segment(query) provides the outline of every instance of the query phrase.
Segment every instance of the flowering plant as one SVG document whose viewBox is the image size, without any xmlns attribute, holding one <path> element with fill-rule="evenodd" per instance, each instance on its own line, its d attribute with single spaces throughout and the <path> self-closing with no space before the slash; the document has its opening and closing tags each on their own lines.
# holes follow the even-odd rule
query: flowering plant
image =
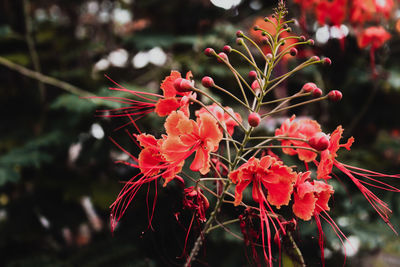
<svg viewBox="0 0 400 267">
<path fill-rule="evenodd" d="M 341 148 L 350 150 L 354 137 L 342 141 L 343 129 L 340 125 L 330 134 L 324 133 L 317 121 L 310 119 L 297 119 L 295 115 L 287 119 L 269 136 L 258 135 L 257 127 L 274 115 L 297 107 L 324 100 L 339 101 L 342 97 L 341 91 L 333 90 L 326 94 L 314 83 L 308 82 L 297 92 L 287 97 L 271 99 L 270 94 L 293 74 L 311 65 L 318 64 L 331 65 L 331 59 L 313 56 L 284 74 L 274 71 L 278 64 L 288 56 L 296 57 L 298 51 L 296 47 L 313 44 L 313 40 L 306 40 L 305 36 L 287 35 L 292 29 L 288 25 L 294 21 L 286 19 L 287 11 L 284 4 L 280 2 L 273 15 L 264 19 L 274 30 L 269 31 L 257 26 L 253 29 L 263 34 L 262 47 L 241 31 L 237 32 L 236 43 L 244 52 L 226 45 L 220 53 L 211 48 L 204 49 L 205 55 L 215 59 L 230 69 L 241 93 L 237 95 L 215 83 L 212 77 L 203 77 L 200 85 L 193 80 L 193 74 L 189 71 L 184 78 L 180 72 L 174 71 L 161 82 L 162 95 L 153 93 L 129 90 L 115 83 L 117 87 L 110 89 L 130 92 L 134 99 L 111 97 L 107 99 L 124 103 L 126 107 L 107 111 L 106 116 L 126 116 L 138 132 L 130 135 L 141 150 L 137 158 L 113 140 L 116 145 L 131 157 L 131 161 L 122 163 L 138 169 L 139 173 L 126 183 L 112 206 L 111 225 L 113 230 L 142 185 L 161 182 L 165 188 L 173 179 L 183 186 L 183 208 L 192 212 L 192 217 L 187 232 L 183 254 L 186 260 L 185 266 L 190 266 L 207 237 L 214 230 L 220 228 L 225 229 L 230 224 L 239 223 L 245 244 L 252 247 L 254 260 L 260 264 L 256 247 L 261 247 L 263 257 L 268 266 L 272 266 L 275 261 L 281 263 L 280 254 L 281 248 L 289 251 L 293 260 L 304 267 L 304 259 L 291 233 L 297 228 L 297 221 L 314 219 L 318 230 L 322 264 L 324 265 L 324 235 L 322 225 L 325 221 L 331 226 L 341 241 L 346 238 L 329 214 L 330 208 L 329 203 L 336 190 L 329 182 L 335 175 L 332 171 L 334 167 L 343 172 L 360 191 L 388 226 L 395 231 L 389 220 L 391 209 L 370 190 L 376 188 L 396 192 L 400 191 L 379 178 L 400 178 L 400 175 L 386 175 L 341 163 L 336 159 Z M 164 125 L 165 132 L 159 137 L 141 132 L 136 121 L 152 111 L 161 117 L 166 117 Z M 243 120 L 241 115 L 218 101 L 203 88 L 216 90 L 230 98 L 243 108 L 248 120 Z M 239 55 L 252 69 L 246 78 L 231 64 L 229 55 Z M 236 206 L 239 213 L 236 218 L 220 222 L 220 214 L 226 205 Z M 194 222 L 201 226 L 195 244 L 186 244 Z M 279 152 L 292 156 L 299 162 L 298 166 L 289 166 L 278 156 Z M 279 257 L 273 257 L 273 239 L 279 249 Z M 254 49 L 262 58 L 262 65 L 254 59 Z M 246 188 L 251 188 L 251 198 L 245 197 Z M 154 204 L 149 219 L 150 227 L 154 209 Z M 206 105 L 204 99 L 211 101 L 212 105 Z M 189 166 L 190 172 L 184 170 L 185 165 Z M 186 247 L 192 247 L 190 252 L 186 253 Z M 211 196 L 216 201 L 208 201 Z M 215 203 L 211 208 L 210 202 Z"/>
</svg>

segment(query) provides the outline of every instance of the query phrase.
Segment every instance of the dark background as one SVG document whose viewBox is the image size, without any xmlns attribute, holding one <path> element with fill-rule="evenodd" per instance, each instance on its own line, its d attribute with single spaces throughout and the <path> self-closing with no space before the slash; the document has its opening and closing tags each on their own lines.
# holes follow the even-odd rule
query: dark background
<svg viewBox="0 0 400 267">
<path fill-rule="evenodd" d="M 243 0 L 239 5 L 227 10 L 215 6 L 207 0 L 134 1 L 28 0 L 2 0 L 0 4 L 0 56 L 19 65 L 15 69 L 0 64 L 0 266 L 180 266 L 185 261 L 180 258 L 191 213 L 182 210 L 181 189 L 174 181 L 164 188 L 159 185 L 156 209 L 153 221 L 154 232 L 149 229 L 146 200 L 147 188 L 141 189 L 113 235 L 109 227 L 109 207 L 122 187 L 121 181 L 127 180 L 136 173 L 135 169 L 113 163 L 125 156 L 106 136 L 110 136 L 135 155 L 140 151 L 129 139 L 122 126 L 127 121 L 122 118 L 111 119 L 97 116 L 96 110 L 121 107 L 118 103 L 95 101 L 81 98 L 91 93 L 100 96 L 129 96 L 107 90 L 113 85 L 103 74 L 130 89 L 158 92 L 160 83 L 171 70 L 192 71 L 197 82 L 205 75 L 211 75 L 218 83 L 233 91 L 237 90 L 229 70 L 203 55 L 202 50 L 209 46 L 219 50 L 226 44 L 234 45 L 236 29 L 250 32 L 254 19 L 271 14 L 274 1 Z M 388 26 L 393 38 L 377 52 L 378 78 L 372 80 L 368 50 L 360 50 L 351 31 L 345 40 L 345 50 L 341 49 L 337 39 L 305 49 L 301 55 L 313 53 L 330 57 L 334 65 L 312 67 L 297 74 L 280 89 L 283 93 L 294 92 L 306 82 L 313 81 L 326 91 L 339 88 L 344 94 L 343 100 L 336 104 L 325 102 L 298 109 L 278 116 L 288 116 L 293 113 L 310 116 L 321 122 L 325 131 L 330 132 L 340 124 L 345 128 L 345 137 L 354 136 L 356 140 L 351 152 L 342 152 L 340 160 L 349 164 L 387 173 L 400 173 L 400 99 L 399 38 L 392 20 Z M 332 203 L 331 215 L 347 236 L 355 236 L 361 243 L 357 256 L 347 258 L 347 266 L 386 266 L 390 262 L 400 267 L 400 245 L 397 237 L 375 213 L 363 196 L 344 180 L 344 186 L 334 182 L 336 192 Z M 194 266 L 252 266 L 251 251 L 239 240 L 224 231 L 215 231 L 208 239 Z M 308 266 L 320 266 L 317 232 L 313 222 L 299 224 L 297 239 Z M 326 223 L 327 266 L 338 266 L 343 264 L 340 241 Z M 81 91 L 44 83 L 21 74 L 21 66 L 79 87 Z M 392 221 L 398 231 L 400 223 L 400 199 L 398 194 L 377 192 L 393 210 Z M 139 68 L 130 63 L 139 52 L 146 53 L 156 47 L 164 56 L 155 56 L 156 62 Z M 164 121 L 151 117 L 140 120 L 140 126 L 148 133 L 158 133 Z M 122 57 L 127 56 L 125 64 L 118 66 L 112 64 L 112 51 L 118 51 Z M 299 8 L 289 1 L 289 16 L 299 17 Z M 288 61 L 281 69 L 290 69 L 303 58 Z M 82 203 L 93 204 L 94 215 L 86 211 Z M 314 38 L 314 32 L 303 33 L 293 26 L 295 32 Z M 190 249 L 197 234 L 191 234 L 188 244 Z M 237 210 L 227 206 L 226 214 L 236 214 Z M 250 68 L 242 63 L 238 68 L 245 73 Z M 154 186 L 149 189 L 150 196 L 154 196 Z M 239 113 L 246 119 L 245 111 L 238 109 Z M 230 230 L 241 233 L 236 225 Z"/>
</svg>

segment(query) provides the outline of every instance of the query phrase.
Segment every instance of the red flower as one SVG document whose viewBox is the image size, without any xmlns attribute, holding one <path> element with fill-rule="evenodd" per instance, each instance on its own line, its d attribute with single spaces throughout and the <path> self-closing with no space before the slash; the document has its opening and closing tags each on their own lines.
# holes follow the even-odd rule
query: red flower
<svg viewBox="0 0 400 267">
<path fill-rule="evenodd" d="M 343 130 L 342 126 L 338 126 L 336 130 L 331 134 L 330 139 L 330 143 L 329 148 L 321 152 L 321 157 L 317 170 L 317 178 L 320 179 L 327 179 L 332 178 L 328 175 L 332 172 L 332 166 L 333 168 L 334 161 L 337 156 L 337 152 L 341 146 L 349 150 L 351 146 L 354 141 L 353 137 L 349 138 L 347 142 L 345 144 L 341 144 L 339 143 L 342 136 Z"/>
<path fill-rule="evenodd" d="M 400 189 L 397 188 L 377 179 L 380 178 L 400 178 L 400 175 L 389 175 L 371 171 L 340 163 L 335 159 L 337 156 L 337 152 L 340 147 L 345 147 L 348 151 L 354 141 L 353 137 L 349 138 L 345 144 L 340 144 L 340 140 L 342 136 L 343 130 L 341 126 L 338 126 L 336 130 L 331 135 L 329 148 L 321 153 L 321 158 L 319 163 L 315 162 L 318 166 L 317 171 L 317 179 L 329 179 L 332 171 L 332 167 L 335 166 L 347 176 L 358 188 L 379 215 L 392 230 L 396 232 L 389 220 L 389 215 L 391 212 L 387 204 L 377 197 L 371 190 L 366 187 L 367 186 L 394 192 L 400 192 Z"/>
<path fill-rule="evenodd" d="M 195 216 L 196 215 L 200 222 L 205 222 L 206 220 L 205 213 L 209 207 L 209 203 L 207 198 L 205 197 L 200 188 L 196 188 L 193 186 L 184 189 L 183 205 L 185 209 L 188 209 L 194 211 Z"/>
<path fill-rule="evenodd" d="M 196 152 L 195 158 L 189 168 L 194 171 L 198 171 L 202 174 L 205 174 L 209 172 L 210 168 L 209 159 L 210 161 L 210 152 L 214 152 L 218 149 L 219 143 L 222 138 L 222 134 L 215 119 L 210 114 L 206 113 L 200 114 L 196 121 L 191 120 L 181 111 L 173 111 L 168 117 L 165 123 L 165 127 L 167 134 L 161 148 L 161 152 L 167 161 L 174 163 L 183 161 L 193 153 Z"/>
<path fill-rule="evenodd" d="M 376 13 L 378 14 L 382 14 L 386 19 L 389 19 L 391 14 L 395 9 L 394 8 L 394 1 L 392 0 L 374 0 L 374 4 L 376 9 Z"/>
<path fill-rule="evenodd" d="M 230 173 L 228 177 L 236 184 L 234 205 L 238 206 L 241 202 L 244 189 L 251 183 L 253 183 L 252 195 L 254 200 L 259 204 L 261 235 L 264 255 L 265 259 L 269 262 L 269 266 L 272 266 L 271 235 L 271 231 L 269 223 L 271 221 L 276 232 L 279 232 L 269 213 L 266 212 L 265 203 L 273 215 L 275 213 L 270 206 L 270 204 L 275 206 L 279 209 L 283 205 L 288 205 L 293 190 L 293 186 L 296 180 L 297 175 L 291 168 L 286 166 L 280 161 L 270 156 L 263 156 L 260 160 L 253 157 L 234 171 Z M 280 220 L 276 217 L 275 219 L 284 234 L 285 230 Z M 265 245 L 264 228 L 266 226 L 267 238 L 267 246 Z M 267 198 L 264 194 L 264 188 L 267 189 Z M 268 256 L 265 249 L 268 248 Z"/>
<path fill-rule="evenodd" d="M 391 38 L 391 36 L 382 26 L 379 26 L 375 27 L 370 27 L 362 31 L 358 36 L 358 44 L 360 48 L 364 48 L 370 45 L 371 46 L 371 50 L 375 50 L 379 48 L 387 41 Z"/>
<path fill-rule="evenodd" d="M 180 72 L 176 71 L 171 71 L 171 74 L 165 78 L 161 84 L 161 88 L 164 94 L 164 98 L 159 99 L 155 107 L 155 112 L 161 117 L 169 115 L 172 111 L 181 110 L 187 116 L 189 116 L 189 108 L 188 110 L 189 104 L 188 97 L 194 97 L 195 99 L 195 95 L 191 92 L 178 92 L 175 88 L 174 83 L 177 79 L 182 78 Z M 190 81 L 193 76 L 190 70 L 186 75 L 186 79 Z"/>
<path fill-rule="evenodd" d="M 228 107 L 225 107 L 226 112 L 218 105 L 216 103 L 212 103 L 214 104 L 207 106 L 208 110 L 217 118 L 222 125 L 226 126 L 228 133 L 232 136 L 234 131 L 234 127 L 238 125 L 238 122 L 241 123 L 242 119 L 239 113 L 234 112 L 232 108 Z M 202 113 L 210 113 L 203 107 L 195 113 L 198 118 Z M 232 118 L 235 117 L 235 119 Z"/>
<path fill-rule="evenodd" d="M 320 181 L 309 181 L 311 172 L 304 173 L 300 173 L 294 190 L 294 203 L 292 208 L 295 215 L 300 218 L 306 221 L 311 219 L 314 214 L 318 214 L 322 211 L 329 211 L 328 200 L 329 202 L 330 197 L 334 192 L 332 186 L 324 182 Z"/>
<path fill-rule="evenodd" d="M 295 114 L 290 119 L 286 119 L 281 126 L 281 127 L 275 130 L 275 136 L 280 137 L 278 136 L 286 137 L 299 138 L 307 140 L 314 136 L 315 133 L 321 132 L 321 128 L 319 124 L 314 120 L 307 119 L 295 120 Z M 313 161 L 318 155 L 314 152 L 309 150 L 296 148 L 296 149 L 288 147 L 289 148 L 282 148 L 283 152 L 289 155 L 295 155 L 297 154 L 300 160 L 307 162 Z M 282 139 L 280 143 L 284 146 L 299 146 L 307 148 L 312 148 L 309 144 L 303 141 L 297 140 L 286 140 Z"/>
<path fill-rule="evenodd" d="M 234 205 L 239 205 L 242 199 L 242 195 L 245 188 L 251 183 L 253 183 L 252 195 L 254 200 L 258 203 L 264 203 L 268 201 L 268 203 L 275 206 L 279 209 L 282 205 L 286 205 L 289 203 L 291 194 L 293 190 L 293 186 L 298 175 L 290 168 L 284 165 L 283 162 L 279 161 L 273 157 L 269 156 L 264 156 L 260 160 L 253 157 L 247 162 L 242 165 L 236 170 L 230 173 L 228 177 L 236 184 L 235 193 L 235 198 Z M 268 190 L 267 199 L 264 194 L 263 187 Z"/>
<path fill-rule="evenodd" d="M 325 25 L 326 23 L 330 23 L 336 26 L 340 26 L 344 20 L 346 15 L 346 12 L 347 0 L 335 0 L 333 1 L 321 0 L 317 5 L 315 10 L 317 19 L 320 25 Z"/>
<path fill-rule="evenodd" d="M 139 167 L 141 171 L 144 175 L 149 177 L 154 176 L 158 174 L 162 171 L 161 177 L 165 178 L 164 186 L 166 186 L 168 182 L 175 178 L 176 174 L 180 172 L 185 161 L 175 163 L 177 164 L 168 162 L 161 153 L 160 150 L 164 140 L 163 139 L 157 140 L 154 136 L 146 134 L 137 135 L 137 139 L 140 143 L 143 148 L 139 155 L 138 159 Z"/>
</svg>

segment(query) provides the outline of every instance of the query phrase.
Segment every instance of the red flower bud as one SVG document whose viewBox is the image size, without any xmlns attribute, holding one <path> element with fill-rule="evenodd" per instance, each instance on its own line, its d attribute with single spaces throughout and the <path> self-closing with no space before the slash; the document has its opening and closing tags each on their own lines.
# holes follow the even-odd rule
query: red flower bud
<svg viewBox="0 0 400 267">
<path fill-rule="evenodd" d="M 322 96 L 322 92 L 323 93 L 321 89 L 319 88 L 314 88 L 312 91 L 313 98 L 314 97 L 318 97 Z"/>
<path fill-rule="evenodd" d="M 341 100 L 342 98 L 342 93 L 340 91 L 336 90 L 333 90 L 329 92 L 328 95 L 329 100 L 334 101 L 332 102 L 337 102 Z"/>
<path fill-rule="evenodd" d="M 268 44 L 268 40 L 270 40 L 266 37 L 263 37 L 261 41 L 263 43 L 261 44 L 267 45 Z"/>
<path fill-rule="evenodd" d="M 256 92 L 258 90 L 260 90 L 260 86 L 257 80 L 254 80 L 251 86 L 252 90 Z"/>
<path fill-rule="evenodd" d="M 242 38 L 237 38 L 236 40 L 236 44 L 239 45 L 243 45 L 244 42 Z"/>
<path fill-rule="evenodd" d="M 193 86 L 192 82 L 191 82 L 188 80 L 180 78 L 179 78 L 174 81 L 174 86 L 176 90 L 176 91 L 181 92 L 187 92 L 192 90 Z"/>
<path fill-rule="evenodd" d="M 327 57 L 323 59 L 323 63 L 327 65 L 331 65 L 332 63 L 331 59 Z"/>
<path fill-rule="evenodd" d="M 316 88 L 317 88 L 316 84 L 314 83 L 309 82 L 309 83 L 304 84 L 302 88 L 302 90 L 306 92 L 310 92 L 314 90 Z"/>
<path fill-rule="evenodd" d="M 257 78 L 257 74 L 256 71 L 250 71 L 248 76 L 249 76 L 250 79 L 255 80 Z"/>
<path fill-rule="evenodd" d="M 259 114 L 254 112 L 250 113 L 248 117 L 248 121 L 249 125 L 253 127 L 257 127 L 259 124 L 261 120 L 261 118 Z"/>
<path fill-rule="evenodd" d="M 214 55 L 215 53 L 214 49 L 210 48 L 206 48 L 204 51 L 204 53 L 205 55 L 210 57 Z"/>
<path fill-rule="evenodd" d="M 291 48 L 289 53 L 290 53 L 291 56 L 296 56 L 298 52 L 299 51 L 295 48 Z"/>
<path fill-rule="evenodd" d="M 183 79 L 184 78 L 178 78 L 174 80 L 173 85 L 176 90 L 176 91 L 180 92 L 181 90 L 180 86 Z"/>
<path fill-rule="evenodd" d="M 317 56 L 314 56 L 310 58 L 314 61 L 318 61 L 321 59 Z"/>
<path fill-rule="evenodd" d="M 229 53 L 230 53 L 232 49 L 231 46 L 227 45 L 226 44 L 223 48 L 223 51 L 228 54 Z"/>
<path fill-rule="evenodd" d="M 306 37 L 304 36 L 300 36 L 299 39 L 299 41 L 304 42 L 306 39 Z"/>
<path fill-rule="evenodd" d="M 206 76 L 202 78 L 202 82 L 201 80 L 203 86 L 209 88 L 214 86 L 214 82 L 212 78 L 208 76 Z"/>
<path fill-rule="evenodd" d="M 313 39 L 309 39 L 308 42 L 308 44 L 313 45 L 314 45 L 314 40 Z"/>
<path fill-rule="evenodd" d="M 236 32 L 236 36 L 239 37 L 243 37 L 244 36 L 243 31 L 239 30 Z"/>
<path fill-rule="evenodd" d="M 224 52 L 220 52 L 218 55 L 219 57 L 221 57 L 216 59 L 219 61 L 217 62 L 223 62 L 220 58 L 221 58 L 225 61 L 228 61 L 228 57 Z"/>
<path fill-rule="evenodd" d="M 180 84 L 180 88 L 182 91 L 180 92 L 187 92 L 192 90 L 193 89 L 193 85 L 192 82 L 186 79 L 183 79 Z"/>
<path fill-rule="evenodd" d="M 321 132 L 317 132 L 310 138 L 308 142 L 311 147 L 318 151 L 322 151 L 328 148 L 330 143 L 329 138 L 325 133 Z"/>
</svg>

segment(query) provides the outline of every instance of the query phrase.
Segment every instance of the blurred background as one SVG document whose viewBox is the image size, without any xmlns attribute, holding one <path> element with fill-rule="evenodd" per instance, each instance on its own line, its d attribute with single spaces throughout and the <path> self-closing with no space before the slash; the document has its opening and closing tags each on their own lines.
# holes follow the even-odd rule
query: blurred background
<svg viewBox="0 0 400 267">
<path fill-rule="evenodd" d="M 238 90 L 229 70 L 203 55 L 204 48 L 212 47 L 219 52 L 226 43 L 235 47 L 235 32 L 239 29 L 259 39 L 251 29 L 270 13 L 277 1 L 247 0 L 190 0 L 186 1 L 132 0 L 1 0 L 0 5 L 0 250 L 0 266 L 181 266 L 185 259 L 180 258 L 191 213 L 182 210 L 181 188 L 173 182 L 159 191 L 152 230 L 148 228 L 146 189 L 140 191 L 115 231 L 111 233 L 109 225 L 110 207 L 123 185 L 119 182 L 129 180 L 138 170 L 113 163 L 118 160 L 127 160 L 127 156 L 110 141 L 110 136 L 133 154 L 140 152 L 124 130 L 135 131 L 125 118 L 103 118 L 96 110 L 123 107 L 120 103 L 81 98 L 95 95 L 129 97 L 129 94 L 108 90 L 115 85 L 104 74 L 128 89 L 160 92 L 159 83 L 173 70 L 192 71 L 198 84 L 204 75 L 212 76 L 217 83 L 232 91 Z M 297 109 L 264 122 L 260 131 L 271 132 L 286 117 L 293 113 L 319 120 L 326 132 L 331 132 L 340 124 L 344 126 L 346 137 L 354 136 L 356 140 L 351 152 L 342 152 L 340 160 L 349 164 L 386 173 L 400 173 L 400 67 L 399 10 L 395 4 L 385 20 L 372 20 L 359 27 L 345 20 L 340 25 L 318 24 L 312 13 L 304 17 L 303 1 L 288 1 L 289 16 L 299 20 L 292 32 L 315 39 L 315 45 L 300 50 L 298 57 L 285 59 L 276 71 L 283 73 L 313 54 L 330 57 L 333 62 L 332 66 L 311 67 L 295 75 L 275 92 L 276 98 L 295 92 L 306 82 L 313 82 L 326 91 L 340 89 L 344 96 L 340 104 L 324 102 Z M 353 247 L 347 246 L 347 266 L 400 266 L 400 243 L 397 237 L 376 214 L 361 194 L 343 179 L 343 184 L 333 183 L 336 191 L 330 214 L 352 242 Z M 242 241 L 221 229 L 209 237 L 194 266 L 252 266 L 251 251 Z M 320 266 L 316 225 L 307 221 L 299 225 L 296 238 L 308 266 Z M 378 24 L 383 25 L 392 37 L 375 50 L 375 68 L 371 69 L 371 46 L 360 47 L 359 37 L 362 27 Z M 326 223 L 326 261 L 328 266 L 341 266 L 344 260 L 342 243 Z M 378 195 L 387 202 L 393 211 L 392 224 L 400 230 L 400 194 L 377 191 Z M 158 135 L 164 120 L 150 116 L 139 120 L 140 127 L 146 132 Z M 231 59 L 244 76 L 251 68 L 242 61 Z M 241 234 L 238 226 L 232 226 L 231 231 Z M 189 248 L 196 237 L 194 233 L 189 238 Z M 244 118 L 248 118 L 244 110 L 236 109 Z M 226 214 L 235 214 L 235 209 L 227 208 Z M 152 187 L 148 192 L 152 197 L 155 193 Z M 217 99 L 225 99 L 214 92 Z M 222 102 L 233 107 L 234 103 Z"/>
</svg>

